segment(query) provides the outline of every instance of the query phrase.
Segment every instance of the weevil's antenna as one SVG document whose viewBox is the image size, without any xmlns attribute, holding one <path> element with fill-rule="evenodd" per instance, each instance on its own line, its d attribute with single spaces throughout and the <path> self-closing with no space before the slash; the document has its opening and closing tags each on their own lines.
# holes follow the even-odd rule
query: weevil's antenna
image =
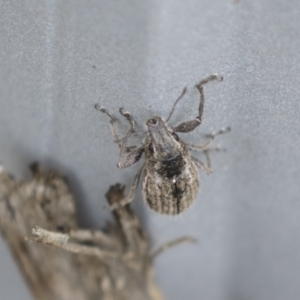
<svg viewBox="0 0 300 300">
<path fill-rule="evenodd" d="M 174 112 L 175 108 L 177 104 L 184 95 L 186 93 L 187 89 L 186 87 L 185 87 L 182 92 L 181 94 L 174 103 L 171 111 L 167 119 L 166 118 L 166 123 L 167 123 L 169 119 L 170 119 Z"/>
</svg>

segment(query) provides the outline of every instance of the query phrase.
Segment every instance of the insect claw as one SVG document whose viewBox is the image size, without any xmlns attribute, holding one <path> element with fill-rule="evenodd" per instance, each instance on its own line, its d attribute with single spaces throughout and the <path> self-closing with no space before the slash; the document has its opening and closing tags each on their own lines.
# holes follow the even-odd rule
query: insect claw
<svg viewBox="0 0 300 300">
<path fill-rule="evenodd" d="M 119 110 L 120 114 L 126 117 L 126 118 L 130 118 L 131 116 L 131 115 L 128 111 L 124 111 L 124 108 L 120 108 Z"/>
<path fill-rule="evenodd" d="M 102 106 L 101 106 L 97 104 L 95 104 L 94 108 L 97 110 L 106 114 L 109 116 L 110 116 L 109 112 Z"/>
<path fill-rule="evenodd" d="M 216 80 L 219 80 L 217 81 L 222 82 L 224 78 L 222 75 L 215 74 L 216 76 Z"/>
</svg>

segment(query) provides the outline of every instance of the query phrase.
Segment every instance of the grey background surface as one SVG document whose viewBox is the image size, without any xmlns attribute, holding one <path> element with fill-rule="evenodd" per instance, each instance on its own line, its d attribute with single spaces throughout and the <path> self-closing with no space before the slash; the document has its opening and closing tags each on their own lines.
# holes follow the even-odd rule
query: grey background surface
<svg viewBox="0 0 300 300">
<path fill-rule="evenodd" d="M 69 177 L 79 207 L 81 224 L 86 227 L 101 227 L 109 217 L 103 196 L 110 185 L 116 182 L 130 183 L 139 166 L 123 170 L 117 169 L 118 150 L 112 138 L 107 118 L 92 107 L 98 102 L 116 114 L 120 106 L 130 111 L 140 127 L 153 115 L 167 116 L 175 100 L 185 85 L 189 90 L 169 125 L 173 125 L 195 116 L 199 97 L 194 85 L 200 80 L 215 72 L 224 75 L 224 82 L 207 85 L 203 126 L 191 133 L 181 136 L 187 141 L 197 143 L 202 135 L 230 124 L 233 132 L 219 138 L 215 143 L 228 148 L 226 153 L 212 154 L 214 172 L 210 177 L 201 172 L 201 191 L 193 206 L 183 214 L 172 218 L 159 215 L 146 206 L 139 193 L 133 205 L 152 236 L 153 246 L 182 235 L 189 235 L 198 238 L 198 245 L 181 245 L 158 257 L 155 267 L 157 279 L 166 299 L 251 300 L 290 300 L 299 299 L 300 291 L 300 200 L 300 93 L 299 84 L 300 62 L 300 2 L 296 0 L 241 0 L 237 2 L 229 0 L 98 1 L 19 1 L 0 1 L 0 159 L 8 170 L 20 178 L 28 175 L 27 164 L 38 159 L 46 167 L 56 167 Z M 0 239 L 0 300 L 26 300 L 31 298 L 6 247 L 4 241 Z"/>
</svg>

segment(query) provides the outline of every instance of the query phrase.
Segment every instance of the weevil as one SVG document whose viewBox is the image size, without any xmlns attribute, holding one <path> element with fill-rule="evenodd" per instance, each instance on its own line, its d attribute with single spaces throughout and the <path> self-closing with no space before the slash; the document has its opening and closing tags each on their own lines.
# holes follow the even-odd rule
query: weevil
<svg viewBox="0 0 300 300">
<path fill-rule="evenodd" d="M 191 132 L 202 123 L 202 118 L 204 107 L 204 85 L 215 80 L 222 81 L 224 77 L 214 74 L 199 82 L 196 86 L 200 94 L 200 103 L 198 109 L 198 115 L 193 119 L 182 123 L 174 127 L 168 127 L 167 123 L 173 114 L 176 106 L 183 97 L 186 92 L 186 88 L 184 88 L 181 94 L 174 103 L 171 111 L 165 122 L 161 116 L 156 116 L 150 119 L 146 122 L 148 137 L 138 146 L 128 146 L 128 139 L 135 134 L 134 121 L 130 113 L 121 108 L 119 110 L 120 114 L 126 118 L 129 123 L 129 129 L 123 138 L 120 138 L 117 126 L 117 119 L 106 109 L 95 104 L 95 108 L 104 113 L 109 117 L 113 135 L 115 140 L 120 150 L 119 163 L 116 165 L 121 169 L 129 167 L 139 161 L 143 153 L 145 153 L 145 162 L 134 178 L 131 188 L 127 197 L 123 199 L 122 205 L 131 202 L 134 198 L 139 179 L 142 175 L 143 181 L 142 188 L 143 196 L 150 208 L 161 214 L 172 215 L 180 214 L 184 211 L 192 204 L 196 197 L 199 189 L 199 177 L 197 167 L 208 174 L 212 173 L 209 155 L 209 146 L 211 142 L 216 136 L 230 131 L 229 127 L 223 128 L 216 132 L 207 136 L 205 143 L 201 145 L 195 145 L 184 142 L 177 134 Z M 190 150 L 202 151 L 205 154 L 207 161 L 206 165 L 198 159 L 190 154 Z M 111 210 L 117 207 L 111 206 Z"/>
</svg>

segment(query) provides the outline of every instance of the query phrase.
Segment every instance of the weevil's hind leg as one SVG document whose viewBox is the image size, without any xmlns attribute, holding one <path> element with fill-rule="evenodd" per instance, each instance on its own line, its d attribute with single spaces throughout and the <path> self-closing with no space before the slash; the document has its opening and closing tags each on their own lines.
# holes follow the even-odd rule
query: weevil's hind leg
<svg viewBox="0 0 300 300">
<path fill-rule="evenodd" d="M 202 152 L 208 148 L 210 144 L 214 139 L 216 136 L 227 133 L 232 129 L 229 127 L 225 127 L 227 128 L 222 128 L 219 130 L 211 134 L 206 135 L 207 140 L 206 140 L 204 144 L 200 145 L 198 145 L 186 143 L 186 147 L 187 146 L 189 150 L 202 151 Z"/>
<path fill-rule="evenodd" d="M 204 152 L 205 156 L 206 156 L 207 164 L 208 165 L 206 165 L 198 159 L 196 157 L 192 156 L 191 155 L 192 160 L 197 167 L 201 170 L 207 173 L 207 175 L 210 175 L 212 173 L 211 162 L 208 154 L 205 150 Z"/>
<path fill-rule="evenodd" d="M 88 246 L 70 241 L 70 237 L 68 234 L 49 231 L 41 228 L 36 225 L 32 230 L 32 235 L 24 238 L 30 241 L 33 241 L 47 245 L 56 247 L 72 253 L 79 253 L 87 255 L 96 256 L 101 259 L 104 259 L 108 257 L 116 257 L 116 252 L 109 250 L 110 251 L 101 250 L 100 248 L 92 246 Z"/>
<path fill-rule="evenodd" d="M 134 178 L 128 194 L 127 196 L 117 203 L 110 205 L 110 209 L 113 210 L 117 209 L 121 206 L 122 207 L 128 204 L 133 201 L 137 188 L 140 177 L 144 167 L 144 164 L 139 170 L 135 176 Z"/>
<path fill-rule="evenodd" d="M 200 151 L 205 155 L 206 159 L 206 165 L 198 159 L 196 157 L 192 156 L 191 157 L 192 160 L 197 167 L 208 174 L 209 176 L 212 172 L 212 168 L 210 156 L 210 152 L 217 151 L 215 152 L 226 151 L 226 150 L 227 149 L 216 146 L 217 147 L 208 147 L 208 145 L 200 149 L 201 146 L 196 146 L 198 148 L 192 147 L 188 149 L 193 150 Z M 188 145 L 190 146 L 194 146 L 196 145 Z M 210 143 L 211 142 L 207 143 L 210 144 Z"/>
<path fill-rule="evenodd" d="M 180 244 L 185 243 L 196 243 L 197 241 L 196 239 L 188 236 L 184 236 L 174 240 L 166 242 L 157 249 L 152 252 L 152 254 L 150 254 L 151 259 L 153 260 L 159 255 L 171 248 Z"/>
<path fill-rule="evenodd" d="M 200 82 L 200 83 L 196 85 L 200 93 L 200 103 L 198 109 L 198 116 L 193 120 L 188 121 L 180 124 L 174 128 L 173 129 L 174 132 L 182 132 L 184 133 L 192 131 L 198 126 L 202 123 L 202 118 L 204 107 L 204 101 L 205 99 L 204 94 L 204 90 L 203 86 L 209 82 L 215 80 L 222 81 L 224 77 L 217 75 L 219 74 L 213 74 Z"/>
<path fill-rule="evenodd" d="M 212 168 L 210 156 L 210 152 L 215 151 L 225 151 L 225 149 L 220 147 L 214 147 L 212 148 L 207 148 L 202 151 L 206 158 L 206 165 L 198 159 L 196 157 L 192 156 L 191 155 L 192 160 L 198 168 L 204 171 L 209 175 L 212 173 Z"/>
</svg>

